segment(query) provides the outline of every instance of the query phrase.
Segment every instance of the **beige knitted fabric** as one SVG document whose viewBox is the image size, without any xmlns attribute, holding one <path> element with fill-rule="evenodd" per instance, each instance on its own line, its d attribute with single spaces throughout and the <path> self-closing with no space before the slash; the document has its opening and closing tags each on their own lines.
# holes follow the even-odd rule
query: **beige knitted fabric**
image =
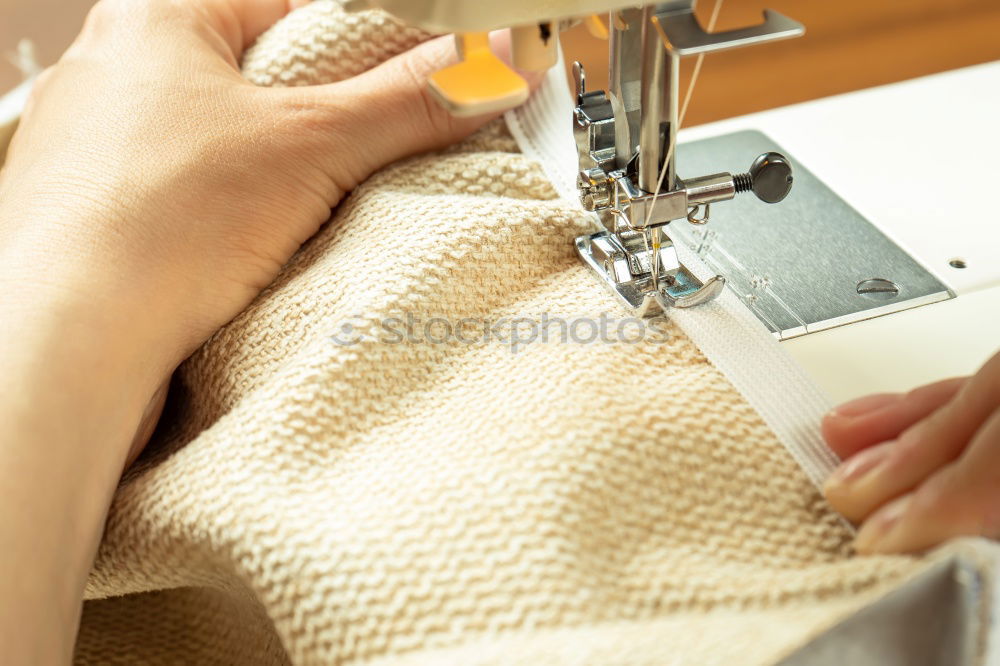
<svg viewBox="0 0 1000 666">
<path fill-rule="evenodd" d="M 662 321 L 639 342 L 632 322 L 627 342 L 563 342 L 560 319 L 586 339 L 591 321 L 624 317 L 575 257 L 571 240 L 587 228 L 586 216 L 557 198 L 538 168 L 523 157 L 499 121 L 442 154 L 421 156 L 386 168 L 356 190 L 251 307 L 212 339 L 178 371 L 167 415 L 149 451 L 121 485 L 89 586 L 77 654 L 78 663 L 401 664 L 563 664 L 768 664 L 927 565 L 910 557 L 852 558 L 849 533 L 754 412 L 678 329 Z M 424 38 L 375 12 L 346 18 L 336 1 L 323 0 L 298 11 L 266 34 L 245 58 L 245 73 L 256 83 L 295 85 L 332 81 L 358 73 Z M 439 317 L 431 337 L 443 337 L 445 322 L 457 322 L 466 340 L 396 342 L 384 322 Z M 518 348 L 501 341 L 517 318 L 522 331 L 549 321 L 550 337 Z"/>
</svg>

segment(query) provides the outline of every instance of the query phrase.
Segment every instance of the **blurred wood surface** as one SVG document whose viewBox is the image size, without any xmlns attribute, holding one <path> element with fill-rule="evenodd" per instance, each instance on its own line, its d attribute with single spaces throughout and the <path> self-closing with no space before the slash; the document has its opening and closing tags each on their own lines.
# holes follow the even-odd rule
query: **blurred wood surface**
<svg viewBox="0 0 1000 666">
<path fill-rule="evenodd" d="M 684 125 L 688 126 L 975 64 L 1000 59 L 1000 0 L 724 0 L 716 30 L 727 30 L 760 23 L 762 7 L 775 9 L 805 24 L 806 35 L 798 39 L 707 55 Z M 567 62 L 579 60 L 585 65 L 590 89 L 607 88 L 607 43 L 592 38 L 581 25 L 563 36 Z M 707 25 L 715 0 L 700 0 L 697 10 L 703 25 Z M 682 97 L 695 59 L 682 60 Z"/>
</svg>

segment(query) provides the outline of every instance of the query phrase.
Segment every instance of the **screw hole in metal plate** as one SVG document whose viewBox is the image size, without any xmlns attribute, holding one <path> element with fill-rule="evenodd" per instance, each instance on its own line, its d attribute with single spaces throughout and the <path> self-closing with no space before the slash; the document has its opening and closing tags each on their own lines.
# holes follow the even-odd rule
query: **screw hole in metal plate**
<svg viewBox="0 0 1000 666">
<path fill-rule="evenodd" d="M 949 265 L 953 268 L 959 269 L 963 269 L 967 268 L 967 264 L 964 259 L 959 258 L 955 258 L 949 261 Z"/>
<path fill-rule="evenodd" d="M 880 278 L 874 278 L 860 281 L 857 286 L 857 293 L 862 296 L 871 300 L 891 300 L 895 298 L 899 295 L 899 287 L 893 282 L 889 280 Z"/>
</svg>

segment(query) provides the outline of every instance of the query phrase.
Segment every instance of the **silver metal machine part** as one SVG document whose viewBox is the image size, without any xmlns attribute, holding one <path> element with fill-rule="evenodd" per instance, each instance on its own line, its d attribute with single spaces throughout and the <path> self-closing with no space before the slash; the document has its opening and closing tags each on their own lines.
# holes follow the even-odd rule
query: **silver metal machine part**
<svg viewBox="0 0 1000 666">
<path fill-rule="evenodd" d="M 679 70 L 681 57 L 793 37 L 805 32 L 801 25 L 777 13 L 767 11 L 763 25 L 721 33 L 704 32 L 694 15 L 695 0 L 675 0 L 612 12 L 610 24 L 610 91 L 587 91 L 585 71 L 578 62 L 574 68 L 577 96 L 574 125 L 579 157 L 579 195 L 585 208 L 599 213 L 606 231 L 576 239 L 577 252 L 626 307 L 646 317 L 674 307 L 688 307 L 709 301 L 720 293 L 726 281 L 721 275 L 703 283 L 680 263 L 671 242 L 662 232 L 662 226 L 683 218 L 699 225 L 709 221 L 712 204 L 733 199 L 738 193 L 752 191 L 763 201 L 775 204 L 789 194 L 793 180 L 789 161 L 770 150 L 758 157 L 746 174 L 717 173 L 681 181 L 676 172 L 676 139 L 679 128 Z"/>
<path fill-rule="evenodd" d="M 711 269 L 726 276 L 729 287 L 779 339 L 787 339 L 955 297 L 952 291 L 791 156 L 788 160 L 795 172 L 795 187 L 780 206 L 767 206 L 751 197 L 739 197 L 719 210 L 707 227 L 680 221 L 670 227 L 671 238 L 694 249 Z M 678 157 L 688 168 L 699 169 L 738 165 L 746 154 L 778 147 L 774 141 L 758 131 L 745 131 L 679 145 Z"/>
</svg>

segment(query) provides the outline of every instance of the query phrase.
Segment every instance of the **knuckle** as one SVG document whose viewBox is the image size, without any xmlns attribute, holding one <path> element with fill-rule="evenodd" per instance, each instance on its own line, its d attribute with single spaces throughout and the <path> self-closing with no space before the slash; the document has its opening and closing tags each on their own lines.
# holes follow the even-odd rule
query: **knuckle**
<svg viewBox="0 0 1000 666">
<path fill-rule="evenodd" d="M 360 143 L 351 128 L 366 127 L 365 117 L 356 105 L 342 103 L 329 97 L 321 98 L 308 90 L 291 88 L 283 91 L 271 103 L 260 116 L 268 120 L 262 122 L 262 143 L 273 156 L 280 155 L 296 163 L 302 171 L 325 175 L 339 191 L 349 191 L 367 175 L 363 167 L 364 155 L 351 150 Z"/>
<path fill-rule="evenodd" d="M 120 0 L 99 0 L 88 13 L 84 26 L 84 31 L 103 33 L 119 24 L 123 18 L 133 14 L 136 10 L 135 3 L 131 3 Z"/>
<path fill-rule="evenodd" d="M 947 527 L 949 532 L 953 529 L 962 529 L 957 518 L 968 515 L 967 505 L 968 501 L 949 481 L 950 474 L 939 473 L 926 481 L 914 490 L 912 500 L 907 508 L 907 516 L 910 521 L 928 526 Z"/>
<path fill-rule="evenodd" d="M 87 55 L 106 46 L 127 21 L 131 20 L 136 10 L 120 0 L 99 0 L 90 10 L 87 15 L 82 29 L 77 38 L 63 56 L 61 62 L 82 58 Z"/>
<path fill-rule="evenodd" d="M 1000 536 L 1000 488 L 993 484 L 980 483 L 975 477 L 979 475 L 977 470 L 971 470 L 960 461 L 941 469 L 923 484 L 915 494 L 912 508 L 913 514 L 927 521 L 948 526 L 950 532 L 955 534 Z"/>
<path fill-rule="evenodd" d="M 294 136 L 307 136 L 317 132 L 335 132 L 338 119 L 350 114 L 350 110 L 342 107 L 334 101 L 320 101 L 305 89 L 289 88 L 280 95 L 277 101 L 277 114 L 274 122 L 279 125 L 278 130 L 284 129 L 291 130 L 290 134 Z"/>
<path fill-rule="evenodd" d="M 191 14 L 190 8 L 180 0 L 145 0 L 139 3 L 132 0 L 98 0 L 88 13 L 78 41 L 99 46 L 111 35 L 133 35 L 138 31 L 146 31 L 150 33 L 163 33 L 170 23 Z"/>
</svg>

